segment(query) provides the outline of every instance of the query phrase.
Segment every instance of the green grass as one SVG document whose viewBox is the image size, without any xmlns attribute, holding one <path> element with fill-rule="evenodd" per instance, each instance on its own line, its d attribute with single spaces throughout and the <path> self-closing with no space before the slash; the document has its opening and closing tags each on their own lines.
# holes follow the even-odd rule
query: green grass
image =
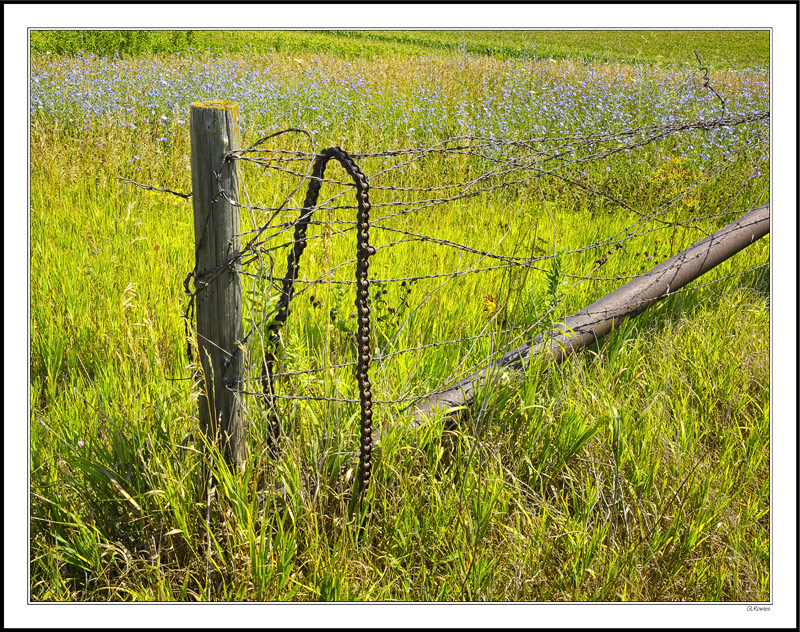
<svg viewBox="0 0 800 632">
<path fill-rule="evenodd" d="M 769 599 L 769 267 L 739 274 L 769 260 L 769 238 L 761 239 L 699 280 L 720 282 L 669 298 L 587 350 L 548 370 L 539 365 L 482 393 L 457 431 L 445 431 L 441 418 L 416 431 L 406 430 L 410 415 L 394 405 L 377 406 L 378 422 L 389 428 L 377 449 L 367 516 L 348 514 L 348 484 L 338 475 L 352 465 L 357 442 L 357 407 L 343 404 L 288 399 L 280 405 L 285 434 L 277 458 L 265 450 L 265 412 L 248 399 L 250 457 L 245 473 L 234 474 L 215 456 L 216 497 L 209 504 L 205 477 L 209 447 L 197 430 L 197 392 L 186 355 L 183 280 L 193 264 L 192 203 L 118 182 L 120 176 L 188 191 L 188 130 L 173 122 L 168 152 L 149 129 L 132 132 L 98 119 L 79 133 L 37 113 L 31 132 L 31 600 L 227 600 L 755 601 Z M 636 218 L 628 211 L 557 179 L 540 179 L 506 191 L 394 219 L 386 225 L 460 242 L 480 250 L 495 249 L 496 254 L 565 253 L 615 233 Z M 429 298 L 395 342 L 397 349 L 473 335 L 482 329 L 535 322 L 551 306 L 568 315 L 604 295 L 624 281 L 578 280 L 603 252 L 587 251 L 544 261 L 526 276 L 502 270 L 463 276 Z M 643 210 L 653 209 L 702 176 L 697 163 L 673 152 L 703 137 L 698 133 L 583 166 L 591 183 Z M 300 370 L 353 360 L 350 287 L 328 284 L 299 298 L 284 331 L 281 369 Z M 453 373 L 466 353 L 475 361 L 505 340 L 433 347 L 371 370 L 379 397 L 389 399 L 425 392 Z M 765 200 L 764 177 L 748 178 L 761 156 L 745 146 L 731 169 L 671 210 L 670 221 L 717 213 L 737 191 L 741 208 Z M 690 225 L 643 234 L 610 255 L 595 276 L 636 275 L 699 239 L 703 234 Z M 446 272 L 466 263 L 464 252 L 413 242 L 378 252 L 369 269 L 373 279 Z M 428 280 L 373 296 L 374 338 L 385 344 L 398 324 L 435 286 Z M 373 185 L 433 186 L 474 174 L 477 163 L 445 157 L 372 181 Z M 354 255 L 353 237 L 328 223 L 323 238 L 310 240 L 299 270 L 307 281 Z M 358 393 L 351 371 L 341 369 L 283 379 L 277 392 L 353 398 Z M 320 135 L 320 144 L 358 138 L 354 151 L 391 147 L 395 131 L 333 114 L 335 131 Z M 456 66 L 443 66 L 442 90 L 479 96 L 482 78 L 499 80 L 501 65 L 472 53 L 476 77 L 466 82 Z M 255 203 L 272 204 L 286 194 L 289 179 L 243 165 L 246 188 Z M 363 62 L 389 85 L 412 92 L 418 68 L 387 59 Z M 596 42 L 584 49 L 565 35 L 548 45 L 574 59 L 608 47 L 613 59 L 637 59 L 637 49 Z M 387 34 L 351 35 L 342 49 L 358 56 Z M 270 297 L 248 279 L 247 322 Z M 429 49 L 427 35 L 385 44 L 399 52 Z M 730 40 L 720 54 L 733 67 L 749 63 Z M 677 64 L 688 40 L 663 43 L 664 57 Z M 295 47 L 278 55 L 276 69 L 291 76 Z M 402 199 L 404 194 L 373 189 L 373 203 Z M 434 51 L 445 56 L 456 34 L 439 35 Z M 243 136 L 251 141 L 268 121 L 253 119 Z M 730 215 L 699 222 L 708 231 L 733 219 Z M 371 231 L 376 246 L 397 238 L 389 232 Z M 382 167 L 379 158 L 361 164 L 370 177 Z M 510 36 L 502 45 L 521 51 L 527 44 Z M 424 133 L 410 140 L 431 144 L 441 139 Z M 728 95 L 737 94 L 737 77 L 724 83 Z M 330 166 L 327 176 L 345 179 L 342 169 Z M 306 148 L 290 138 L 276 147 Z M 277 253 L 277 275 L 283 275 L 284 254 Z M 350 279 L 350 266 L 332 278 Z M 716 154 L 705 165 L 723 163 Z"/>
<path fill-rule="evenodd" d="M 703 61 L 715 70 L 769 66 L 769 32 L 765 30 L 737 31 L 713 30 L 672 31 L 644 30 L 614 31 L 601 30 L 451 31 L 378 31 L 261 31 L 32 31 L 31 46 L 38 52 L 67 53 L 74 54 L 81 50 L 103 54 L 182 53 L 189 47 L 214 53 L 283 54 L 289 55 L 324 54 L 340 58 L 370 58 L 374 56 L 391 59 L 469 54 L 506 58 L 551 59 L 590 62 L 655 64 L 671 66 L 696 65 L 694 50 L 698 51 Z"/>
</svg>

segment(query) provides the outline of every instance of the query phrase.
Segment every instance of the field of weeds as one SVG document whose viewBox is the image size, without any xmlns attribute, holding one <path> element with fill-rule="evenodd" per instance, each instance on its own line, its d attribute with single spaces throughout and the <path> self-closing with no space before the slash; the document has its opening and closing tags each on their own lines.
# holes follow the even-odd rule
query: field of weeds
<svg viewBox="0 0 800 632">
<path fill-rule="evenodd" d="M 757 242 L 561 366 L 534 366 L 482 393 L 464 423 L 448 431 L 442 418 L 410 431 L 408 403 L 458 378 L 503 348 L 510 349 L 770 199 L 769 108 L 768 42 L 751 33 L 717 32 L 709 52 L 677 31 L 642 48 L 632 33 L 605 34 L 600 51 L 574 35 L 541 38 L 542 54 L 511 32 L 489 51 L 480 34 L 266 34 L 248 49 L 219 53 L 217 34 L 198 32 L 189 38 L 135 40 L 136 52 L 71 51 L 69 40 L 35 40 L 30 60 L 30 592 L 32 601 L 435 601 L 761 601 L 770 596 L 769 236 Z M 267 225 L 269 252 L 243 269 L 248 358 L 266 345 L 264 315 L 278 300 L 290 228 L 303 207 L 302 177 L 313 151 L 336 145 L 355 155 L 372 188 L 372 295 L 377 444 L 366 517 L 348 512 L 349 474 L 358 445 L 352 276 L 354 203 L 344 170 L 332 165 L 311 227 L 292 306 L 278 349 L 281 450 L 267 450 L 268 417 L 258 397 L 245 398 L 249 460 L 241 474 L 210 458 L 197 424 L 198 388 L 187 351 L 187 276 L 195 266 L 192 200 L 142 189 L 135 182 L 187 194 L 192 189 L 188 122 L 190 103 L 209 99 L 239 102 L 244 146 L 289 127 L 307 131 L 270 138 L 258 163 L 242 161 L 242 241 Z M 261 364 L 252 362 L 242 391 L 260 383 Z M 219 483 L 209 495 L 207 468 Z"/>
</svg>

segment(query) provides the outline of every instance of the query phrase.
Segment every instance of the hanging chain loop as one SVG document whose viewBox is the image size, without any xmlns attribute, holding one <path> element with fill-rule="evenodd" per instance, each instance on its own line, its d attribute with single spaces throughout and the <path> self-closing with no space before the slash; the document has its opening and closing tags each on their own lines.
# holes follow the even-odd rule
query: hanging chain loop
<svg viewBox="0 0 800 632">
<path fill-rule="evenodd" d="M 295 225 L 293 245 L 287 257 L 287 272 L 284 278 L 276 315 L 270 327 L 270 348 L 277 348 L 280 330 L 291 312 L 289 305 L 292 299 L 299 270 L 299 260 L 306 247 L 306 233 L 318 200 L 322 181 L 328 161 L 332 158 L 336 159 L 354 181 L 358 206 L 357 221 L 356 305 L 358 324 L 357 343 L 358 351 L 357 376 L 361 408 L 360 423 L 360 447 L 358 485 L 362 492 L 368 488 L 372 465 L 372 432 L 373 402 L 369 370 L 371 355 L 369 293 L 369 259 L 376 251 L 369 243 L 369 215 L 370 209 L 368 180 L 350 155 L 337 146 L 324 150 L 316 156 L 303 208 Z M 280 431 L 275 409 L 272 369 L 276 357 L 271 353 L 266 353 L 264 359 L 262 389 L 269 403 L 270 415 L 270 438 L 275 441 Z"/>
</svg>

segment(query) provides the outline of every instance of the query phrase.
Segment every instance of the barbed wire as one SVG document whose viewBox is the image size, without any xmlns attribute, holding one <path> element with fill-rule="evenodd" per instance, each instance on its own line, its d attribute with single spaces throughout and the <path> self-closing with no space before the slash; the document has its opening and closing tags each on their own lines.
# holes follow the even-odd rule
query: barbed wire
<svg viewBox="0 0 800 632">
<path fill-rule="evenodd" d="M 708 235 L 721 220 L 741 213 L 767 195 L 769 184 L 757 179 L 762 162 L 768 158 L 769 111 L 725 117 L 725 101 L 709 84 L 708 73 L 697 55 L 707 88 L 721 100 L 722 116 L 712 119 L 674 122 L 592 134 L 512 139 L 457 135 L 426 146 L 349 154 L 369 179 L 372 211 L 384 213 L 369 221 L 375 257 L 371 257 L 373 293 L 361 309 L 374 317 L 372 363 L 379 369 L 371 388 L 382 392 L 372 400 L 375 405 L 409 405 L 444 390 L 492 359 L 547 329 L 565 315 L 570 293 L 583 283 L 629 281 L 638 274 L 597 273 L 615 261 L 618 267 L 668 258 L 691 237 Z M 347 290 L 361 281 L 336 277 L 340 270 L 357 263 L 356 257 L 333 261 L 338 243 L 359 227 L 353 217 L 356 206 L 342 198 L 355 188 L 352 181 L 315 174 L 311 166 L 320 158 L 312 134 L 299 128 L 288 128 L 263 137 L 246 147 L 228 152 L 223 161 L 241 163 L 243 200 L 218 184 L 217 197 L 249 213 L 249 224 L 238 234 L 245 243 L 228 260 L 211 270 L 189 272 L 183 284 L 190 301 L 184 316 L 189 327 L 193 297 L 204 288 L 197 282 L 198 272 L 206 283 L 235 263 L 250 287 L 245 308 L 246 332 L 241 342 L 249 351 L 245 375 L 226 386 L 240 396 L 268 403 L 274 413 L 276 400 L 356 405 L 360 399 L 346 396 L 349 388 L 339 383 L 335 372 L 355 370 L 361 360 L 347 360 L 356 351 L 355 330 L 343 305 Z M 559 248 L 552 229 L 539 236 L 540 223 L 547 221 L 551 203 L 544 182 L 585 212 L 615 214 L 613 226 L 605 231 L 597 223 L 578 247 Z M 688 172 L 660 143 L 692 133 L 744 127 L 749 130 L 750 144 L 732 143 L 724 157 Z M 478 332 L 459 327 L 417 326 L 411 334 L 409 324 L 431 316 L 429 305 L 444 291 L 472 292 L 489 306 Z M 646 148 L 654 149 L 644 169 L 663 182 L 646 195 L 611 171 L 615 160 L 630 167 L 631 158 Z M 291 279 L 275 275 L 276 254 L 297 248 L 301 242 L 315 262 Z M 289 326 L 294 340 L 272 335 L 277 317 L 290 306 L 305 310 L 305 322 Z M 694 292 L 769 266 L 755 261 L 753 266 L 672 293 Z M 297 347 L 300 334 L 326 340 L 324 348 L 299 358 Z M 268 142 L 287 135 L 299 136 L 311 150 L 267 146 Z M 310 185 L 327 192 L 310 207 L 295 201 L 295 196 Z M 189 200 L 193 194 L 119 178 L 125 183 Z M 257 391 L 247 386 L 265 381 L 290 385 L 289 392 Z M 394 370 L 397 359 L 410 354 L 424 359 L 434 349 L 436 357 Z M 251 203 L 269 190 L 278 191 L 272 204 Z M 436 229 L 435 215 L 448 215 L 449 227 Z M 439 330 L 451 332 L 438 339 L 418 339 Z M 436 365 L 441 374 L 431 378 L 428 367 Z M 259 417 L 251 406 L 247 415 L 254 423 Z M 462 224 L 461 236 L 453 233 L 452 224 Z M 385 296 L 390 289 L 396 296 L 391 306 Z M 536 221 L 528 210 L 531 205 L 539 208 Z M 307 366 L 318 353 L 321 366 Z M 493 287 L 509 294 L 502 302 Z M 529 274 L 543 275 L 531 284 Z M 268 357 L 273 368 L 264 372 Z M 730 191 L 722 201 L 719 190 Z M 331 331 L 340 337 L 334 346 Z M 522 305 L 524 314 L 512 315 Z M 324 300 L 318 290 L 326 287 Z"/>
</svg>

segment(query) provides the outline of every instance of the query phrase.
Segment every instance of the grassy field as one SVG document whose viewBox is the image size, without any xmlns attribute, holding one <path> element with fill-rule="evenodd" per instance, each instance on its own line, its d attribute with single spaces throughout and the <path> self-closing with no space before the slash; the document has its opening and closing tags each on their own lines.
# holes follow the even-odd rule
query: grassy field
<svg viewBox="0 0 800 632">
<path fill-rule="evenodd" d="M 355 398 L 353 370 L 334 366 L 354 360 L 352 306 L 352 266 L 330 269 L 354 256 L 354 239 L 334 222 L 353 220 L 353 209 L 321 208 L 300 267 L 300 281 L 327 280 L 299 296 L 283 334 L 280 368 L 287 372 L 326 369 L 282 378 L 278 392 L 300 396 L 280 403 L 285 432 L 277 458 L 265 450 L 265 412 L 247 399 L 250 459 L 245 473 L 235 474 L 213 459 L 219 487 L 210 503 L 202 473 L 208 461 L 197 425 L 197 396 L 186 353 L 184 280 L 194 265 L 192 202 L 123 184 L 119 177 L 185 192 L 190 190 L 188 107 L 194 101 L 219 97 L 241 103 L 244 144 L 291 125 L 311 131 L 318 149 L 336 144 L 353 154 L 432 145 L 457 134 L 505 141 L 542 137 L 538 146 L 556 146 L 556 139 L 719 117 L 745 115 L 769 109 L 768 38 L 762 32 L 606 33 L 589 41 L 581 33 L 301 33 L 197 33 L 190 40 L 170 39 L 159 50 L 114 56 L 59 55 L 39 43 L 31 54 L 30 529 L 31 600 L 754 601 L 770 597 L 769 464 L 769 237 L 759 241 L 672 297 L 558 367 L 539 366 L 481 395 L 470 417 L 453 433 L 438 419 L 416 432 L 404 430 L 411 416 L 400 405 L 378 404 L 376 422 L 387 429 L 376 451 L 367 527 L 361 531 L 347 513 L 347 486 L 340 477 L 357 449 L 358 406 L 308 397 Z M 567 162 L 558 174 L 385 220 L 371 233 L 374 246 L 385 246 L 409 230 L 501 257 L 543 256 L 536 269 L 502 268 L 456 278 L 373 284 L 374 337 L 385 353 L 497 331 L 489 336 L 401 354 L 372 367 L 377 400 L 418 396 L 454 377 L 513 339 L 500 330 L 542 321 L 539 331 L 769 199 L 768 127 L 762 122 L 705 131 L 688 131 L 592 160 Z M 490 146 L 484 158 L 443 154 L 378 175 L 397 161 L 384 155 L 359 161 L 372 185 L 373 220 L 437 193 L 384 188 L 431 188 L 476 177 L 497 157 Z M 458 248 L 411 240 L 377 252 L 369 271 L 374 279 L 410 278 L 499 263 Z M 252 205 L 277 207 L 297 181 L 288 174 L 243 163 L 244 187 Z M 275 298 L 262 280 L 246 277 L 246 330 Z M 618 249 L 584 248 L 618 233 L 660 207 L 665 210 Z M 269 148 L 309 151 L 300 134 L 270 140 Z M 244 232 L 266 221 L 267 211 L 243 212 Z M 709 91 L 694 57 L 695 48 L 712 68 Z M 283 210 L 273 222 L 292 222 L 298 211 Z M 277 250 L 277 277 L 283 275 L 284 250 Z M 330 166 L 327 177 L 346 179 L 341 168 Z M 286 499 L 259 492 L 284 487 Z M 146 38 L 129 46 L 159 48 Z M 287 205 L 302 206 L 304 188 Z M 326 183 L 328 197 L 345 190 Z"/>
<path fill-rule="evenodd" d="M 694 49 L 700 52 L 703 61 L 716 69 L 767 68 L 769 64 L 769 31 L 638 31 L 534 31 L 387 31 L 172 31 L 150 32 L 34 31 L 31 36 L 32 48 L 38 52 L 73 53 L 80 51 L 111 54 L 116 50 L 130 54 L 153 53 L 196 53 L 205 51 L 215 54 L 326 54 L 345 59 L 372 58 L 400 59 L 417 56 L 448 57 L 455 55 L 476 55 L 500 58 L 551 59 L 587 62 L 618 62 L 675 66 L 695 64 Z"/>
</svg>

